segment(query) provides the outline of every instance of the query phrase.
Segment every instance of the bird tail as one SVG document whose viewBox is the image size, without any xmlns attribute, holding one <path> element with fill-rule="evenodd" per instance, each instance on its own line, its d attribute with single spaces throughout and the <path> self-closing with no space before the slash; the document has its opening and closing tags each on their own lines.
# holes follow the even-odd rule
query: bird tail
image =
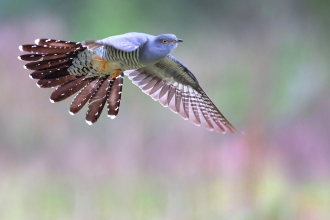
<svg viewBox="0 0 330 220">
<path fill-rule="evenodd" d="M 56 87 L 55 91 L 51 94 L 50 98 L 51 102 L 59 102 L 79 92 L 72 101 L 69 112 L 73 114 L 77 113 L 88 101 L 88 109 L 86 115 L 86 121 L 88 124 L 92 124 L 97 121 L 103 109 L 106 102 L 108 106 L 108 116 L 113 118 L 118 114 L 122 89 L 123 79 L 123 72 L 113 80 L 110 76 L 87 77 L 87 74 L 83 75 L 75 75 L 69 72 L 68 69 L 81 52 L 86 50 L 86 46 L 79 42 L 75 42 L 47 39 L 37 39 L 34 44 L 29 44 L 18 46 L 21 51 L 30 53 L 19 56 L 18 59 L 25 61 L 30 61 L 23 67 L 34 72 L 30 73 L 30 78 L 38 80 L 37 85 L 41 88 L 47 88 Z"/>
<path fill-rule="evenodd" d="M 25 65 L 24 64 L 24 68 L 35 71 L 30 74 L 31 79 L 38 79 L 37 85 L 42 88 L 48 88 L 58 86 L 76 78 L 74 75 L 70 75 L 68 69 L 72 64 L 73 59 L 77 57 L 78 53 L 86 48 L 80 43 L 48 39 L 37 39 L 34 44 L 28 44 L 19 46 L 19 49 L 24 52 L 29 52 L 29 54 L 22 55 L 17 58 L 24 61 L 31 61 Z"/>
</svg>

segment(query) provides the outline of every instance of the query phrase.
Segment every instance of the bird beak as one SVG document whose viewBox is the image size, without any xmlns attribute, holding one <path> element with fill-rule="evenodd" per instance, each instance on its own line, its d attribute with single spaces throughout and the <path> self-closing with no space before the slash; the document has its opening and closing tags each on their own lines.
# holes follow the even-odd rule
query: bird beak
<svg viewBox="0 0 330 220">
<path fill-rule="evenodd" d="M 181 39 L 177 39 L 177 42 L 183 42 L 183 40 Z"/>
</svg>

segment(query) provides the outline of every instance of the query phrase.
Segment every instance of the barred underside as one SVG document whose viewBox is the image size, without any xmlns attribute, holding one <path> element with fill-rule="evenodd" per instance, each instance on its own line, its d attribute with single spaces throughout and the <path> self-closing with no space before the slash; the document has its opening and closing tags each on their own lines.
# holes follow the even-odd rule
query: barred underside
<svg viewBox="0 0 330 220">
<path fill-rule="evenodd" d="M 136 50 L 130 52 L 126 52 L 121 50 L 116 49 L 113 47 L 106 45 L 104 46 L 99 48 L 100 52 L 104 58 L 106 60 L 110 61 L 114 63 L 118 63 L 118 65 L 120 69 L 125 70 L 136 69 L 144 67 L 139 61 L 139 50 L 141 49 L 137 48 Z M 96 53 L 98 53 L 97 50 Z"/>
</svg>

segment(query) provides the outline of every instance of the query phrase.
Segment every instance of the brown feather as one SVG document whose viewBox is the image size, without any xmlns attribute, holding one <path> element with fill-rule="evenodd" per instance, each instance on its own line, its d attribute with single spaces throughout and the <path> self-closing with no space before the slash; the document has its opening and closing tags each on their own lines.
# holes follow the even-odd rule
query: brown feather
<svg viewBox="0 0 330 220">
<path fill-rule="evenodd" d="M 144 90 L 142 91 L 146 91 L 150 89 L 155 86 L 158 81 L 156 80 L 158 79 L 153 79 L 150 81 L 140 89 Z"/>
<path fill-rule="evenodd" d="M 216 109 L 213 107 L 215 107 L 213 104 L 211 107 L 210 105 L 209 111 L 213 111 L 210 114 L 215 124 L 214 128 L 218 131 L 224 133 L 226 132 L 226 126 L 231 133 L 232 131 L 229 126 L 226 125 L 227 120 L 225 119 L 223 115 L 218 113 Z"/>
<path fill-rule="evenodd" d="M 67 70 L 68 66 L 63 66 L 62 68 L 56 69 L 43 70 L 39 70 L 35 71 L 30 74 L 30 78 L 35 79 L 41 79 L 46 76 L 50 74 L 56 73 L 59 72 L 64 72 L 62 73 L 57 73 L 59 74 L 66 75 L 64 74 L 68 75 L 68 71 Z"/>
<path fill-rule="evenodd" d="M 159 100 L 160 104 L 164 106 L 164 107 L 168 107 L 167 100 L 168 92 L 170 88 L 170 85 L 165 84 L 159 93 Z"/>
<path fill-rule="evenodd" d="M 201 112 L 204 117 L 204 120 L 205 118 L 207 124 L 205 124 L 203 125 L 207 127 L 209 126 L 210 129 L 213 129 L 213 125 L 212 124 L 211 119 L 208 113 L 207 108 L 205 105 L 205 104 L 200 94 L 197 94 L 197 103 L 199 107 L 200 112 Z M 208 123 L 208 126 L 207 125 Z"/>
<path fill-rule="evenodd" d="M 137 85 L 140 87 L 148 83 L 152 80 L 152 77 L 147 77 L 145 78 L 139 82 L 138 83 Z"/>
<path fill-rule="evenodd" d="M 175 87 L 171 86 L 170 87 L 168 93 L 167 100 L 167 104 L 168 106 L 175 93 L 176 89 Z"/>
<path fill-rule="evenodd" d="M 201 89 L 199 92 L 199 93 L 201 96 L 201 98 L 207 107 L 208 114 L 209 114 L 214 122 L 214 126 L 213 126 L 215 130 L 220 132 L 224 133 L 227 131 L 228 131 L 235 134 L 236 130 L 228 121 L 217 108 L 214 104 L 209 98 L 205 92 Z"/>
<path fill-rule="evenodd" d="M 27 61 L 37 61 L 43 58 L 43 56 L 44 56 L 46 55 L 38 54 L 25 54 L 23 55 L 22 55 L 18 57 L 20 60 Z"/>
<path fill-rule="evenodd" d="M 77 92 L 85 86 L 89 81 L 89 80 L 84 77 L 81 77 L 74 80 L 68 82 L 56 88 L 56 90 L 52 93 L 50 97 L 51 101 L 56 102 L 62 101 L 63 100 L 69 97 Z"/>
<path fill-rule="evenodd" d="M 185 85 L 182 93 L 182 102 L 184 110 L 185 113 L 187 118 L 189 118 L 189 94 L 187 90 L 186 92 L 187 87 Z"/>
<path fill-rule="evenodd" d="M 224 133 L 226 130 L 222 124 L 221 124 L 220 120 L 224 119 L 224 117 L 216 111 L 214 104 L 207 98 L 203 96 L 202 95 L 203 100 L 206 105 L 206 109 L 208 113 L 208 114 L 211 118 L 213 123 L 213 126 L 216 131 Z"/>
<path fill-rule="evenodd" d="M 45 45 L 49 46 L 64 47 L 73 47 L 77 48 L 82 46 L 80 42 L 76 43 L 77 42 L 64 41 L 60 40 L 48 39 L 37 39 L 36 41 L 37 45 L 43 46 Z"/>
<path fill-rule="evenodd" d="M 53 79 L 63 77 L 71 74 L 68 72 L 68 68 L 67 67 L 69 66 L 64 66 L 63 68 L 59 69 L 55 69 L 55 71 L 49 73 L 43 76 L 41 79 Z"/>
<path fill-rule="evenodd" d="M 190 89 L 190 101 L 193 112 L 195 117 L 198 122 L 198 124 L 201 124 L 201 120 L 200 119 L 198 110 L 198 106 L 197 102 L 198 102 L 197 98 L 195 94 L 195 91 L 192 89 Z"/>
<path fill-rule="evenodd" d="M 70 52 L 72 53 L 55 54 L 27 54 L 19 56 L 20 61 L 21 60 L 28 61 L 42 61 L 58 59 L 65 58 L 73 58 L 78 55 L 77 54 L 76 52 Z"/>
<path fill-rule="evenodd" d="M 175 105 L 178 113 L 179 111 L 180 113 L 181 96 L 181 90 L 177 88 L 175 94 Z"/>
<path fill-rule="evenodd" d="M 77 94 L 71 103 L 69 112 L 72 114 L 74 114 L 80 111 L 94 93 L 95 91 L 98 87 L 101 81 L 100 78 L 94 78 L 96 79 L 91 79 L 87 85 Z"/>
<path fill-rule="evenodd" d="M 56 47 L 46 46 L 41 46 L 33 44 L 28 44 L 24 45 L 21 45 L 20 47 L 21 51 L 33 53 L 40 54 L 59 54 L 69 52 L 73 52 L 77 50 L 77 48 L 73 47 L 60 47 L 54 46 Z"/>
<path fill-rule="evenodd" d="M 111 76 L 110 75 L 107 79 L 103 79 L 103 81 L 99 87 L 94 93 L 90 99 L 89 101 L 88 108 L 86 114 L 86 122 L 91 125 L 92 124 L 96 122 L 100 116 L 105 104 L 107 98 L 109 87 L 110 89 L 109 85 L 111 80 L 110 79 Z"/>
<path fill-rule="evenodd" d="M 66 76 L 54 79 L 40 79 L 37 83 L 37 85 L 41 88 L 49 88 L 61 85 L 67 82 L 76 78 L 74 75 L 70 75 Z"/>
<path fill-rule="evenodd" d="M 150 92 L 149 90 L 149 94 L 155 101 L 159 101 L 159 94 L 162 88 L 165 84 L 165 82 L 161 80 L 160 80 L 158 84 L 155 85 L 153 89 L 152 88 Z"/>
<path fill-rule="evenodd" d="M 161 90 L 159 94 L 159 98 L 161 98 L 169 91 L 170 87 L 170 85 L 165 84 Z"/>
<path fill-rule="evenodd" d="M 122 89 L 124 76 L 122 72 L 114 81 L 110 90 L 109 95 L 107 100 L 108 108 L 108 116 L 112 119 L 116 117 L 116 116 L 119 112 L 120 103 L 121 99 Z"/>
<path fill-rule="evenodd" d="M 226 126 L 221 123 L 219 118 L 213 118 L 213 120 L 217 126 L 213 126 L 216 128 L 214 129 L 220 132 L 224 132 L 223 133 L 226 131 L 225 127 Z"/>
<path fill-rule="evenodd" d="M 97 43 L 94 41 L 85 41 L 83 42 L 84 46 L 88 47 L 88 49 L 93 50 L 98 48 L 102 46 L 104 46 L 104 44 Z"/>
<path fill-rule="evenodd" d="M 135 84 L 148 77 L 149 76 L 144 74 L 140 74 L 132 78 L 132 82 Z"/>
<path fill-rule="evenodd" d="M 27 69 L 31 70 L 35 70 L 50 69 L 61 67 L 65 65 L 71 65 L 72 61 L 71 57 L 66 59 L 60 59 L 45 61 L 40 61 L 27 63 L 24 67 Z"/>
<path fill-rule="evenodd" d="M 127 70 L 126 72 L 125 70 L 125 75 L 126 73 L 128 77 L 131 81 L 132 79 L 133 78 L 141 73 L 139 71 L 131 70 Z"/>
<path fill-rule="evenodd" d="M 157 82 L 153 87 L 148 93 L 150 95 L 151 95 L 157 91 L 161 88 L 163 88 L 161 87 L 165 84 L 160 81 L 162 80 L 158 80 Z"/>
</svg>

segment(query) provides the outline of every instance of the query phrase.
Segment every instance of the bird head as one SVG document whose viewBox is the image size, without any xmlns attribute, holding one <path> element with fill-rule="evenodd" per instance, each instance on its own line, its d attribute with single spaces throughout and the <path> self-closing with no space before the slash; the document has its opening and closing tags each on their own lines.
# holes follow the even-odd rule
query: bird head
<svg viewBox="0 0 330 220">
<path fill-rule="evenodd" d="M 146 44 L 144 45 L 140 55 L 140 59 L 142 63 L 149 64 L 151 64 L 157 62 L 168 55 L 169 54 L 176 48 L 178 43 L 183 41 L 172 34 L 160 34 L 162 35 L 155 36 L 151 36 L 148 40 Z"/>
<path fill-rule="evenodd" d="M 171 34 L 164 34 L 156 36 L 153 42 L 154 42 L 154 47 L 158 49 L 160 52 L 162 51 L 167 54 L 168 54 L 178 46 L 176 45 L 180 42 L 184 42 L 182 40 L 177 38 L 175 35 Z"/>
</svg>

